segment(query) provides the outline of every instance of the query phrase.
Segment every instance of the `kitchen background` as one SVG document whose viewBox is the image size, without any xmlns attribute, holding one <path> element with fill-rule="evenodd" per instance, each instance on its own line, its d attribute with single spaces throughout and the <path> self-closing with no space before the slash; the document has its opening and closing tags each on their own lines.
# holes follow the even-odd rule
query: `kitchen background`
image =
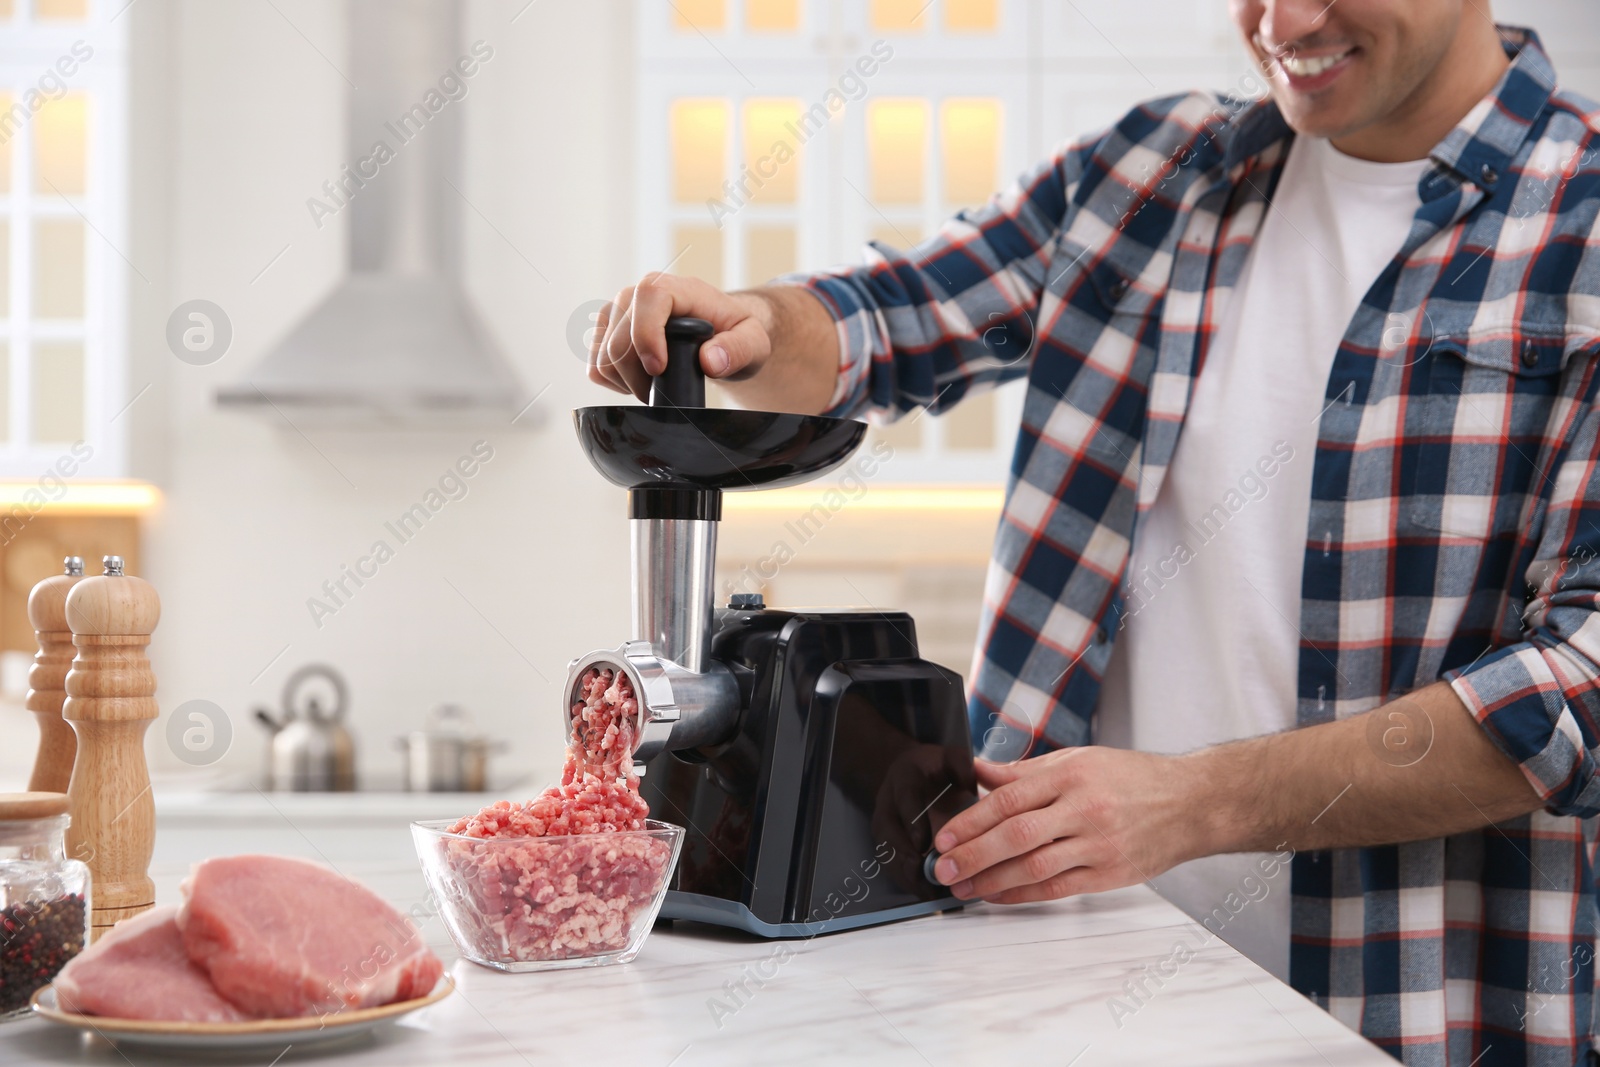
<svg viewBox="0 0 1600 1067">
<path fill-rule="evenodd" d="M 360 770 L 370 784 L 399 774 L 394 737 L 420 726 L 434 704 L 457 702 L 510 748 L 497 765 L 536 784 L 553 777 L 560 762 L 559 688 L 573 655 L 621 642 L 628 627 L 628 547 L 623 494 L 593 473 L 574 445 L 569 409 L 613 400 L 583 377 L 582 338 L 596 306 L 646 270 L 667 267 L 731 286 L 860 257 L 863 242 L 914 243 L 954 209 L 975 203 L 1065 138 L 1101 127 L 1139 99 L 1198 86 L 1253 89 L 1222 0 L 471 0 L 460 5 L 459 42 L 440 52 L 387 40 L 368 0 L 0 0 L 0 477 L 0 790 L 22 788 L 33 750 L 33 721 L 20 707 L 32 642 L 25 594 L 67 554 L 120 553 L 161 592 L 164 613 L 151 648 L 163 712 L 146 745 L 158 784 L 227 785 L 259 776 L 268 735 L 252 719 L 302 663 L 329 662 L 348 679 Z M 728 499 L 720 565 L 721 589 L 764 590 L 770 603 L 896 606 L 914 613 L 929 657 L 966 672 L 1017 397 L 1014 390 L 876 432 L 892 457 L 853 478 Z M 411 320 L 454 293 L 451 274 L 426 275 L 357 326 L 314 318 L 352 263 L 402 271 L 424 260 L 430 233 L 460 236 L 442 249 L 484 325 L 484 352 L 439 351 L 377 364 L 339 360 L 366 336 L 426 349 L 426 327 Z M 1539 28 L 1567 84 L 1600 98 L 1600 27 L 1592 0 L 1500 0 L 1497 17 Z M 410 411 L 406 388 L 429 379 L 479 388 L 480 402 L 450 413 Z M 189 701 L 207 701 L 223 715 L 199 750 L 169 741 L 169 719 Z M 393 137 L 382 123 L 409 114 L 409 100 L 427 112 Z M 363 163 L 380 137 L 395 157 Z M 399 220 L 383 233 L 362 230 L 372 218 Z M 358 188 L 345 166 L 380 175 Z"/>
</svg>

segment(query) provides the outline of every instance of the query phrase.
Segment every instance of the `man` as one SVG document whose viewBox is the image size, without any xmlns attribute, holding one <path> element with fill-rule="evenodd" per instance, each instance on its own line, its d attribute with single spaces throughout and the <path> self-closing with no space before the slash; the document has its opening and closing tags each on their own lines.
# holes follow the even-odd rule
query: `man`
<svg viewBox="0 0 1600 1067">
<path fill-rule="evenodd" d="M 719 332 L 701 351 L 703 368 L 748 407 L 843 414 L 947 409 L 973 389 L 1026 374 L 1029 386 L 987 588 L 970 707 L 987 796 L 939 831 L 937 876 L 962 897 L 1014 903 L 1099 891 L 1165 875 L 1162 888 L 1331 1012 L 1409 1064 L 1589 1063 L 1594 1026 L 1596 752 L 1600 747 L 1600 378 L 1600 137 L 1596 106 L 1562 91 L 1534 34 L 1493 25 L 1483 0 L 1232 0 L 1232 14 L 1270 84 L 1270 100 L 1195 94 L 1143 104 L 1107 132 L 1069 146 L 995 199 L 905 255 L 880 249 L 867 265 L 730 295 L 688 278 L 652 276 L 617 296 L 590 361 L 593 380 L 640 395 L 664 364 L 663 321 L 674 313 L 709 318 Z M 1292 854 L 1292 916 L 1281 881 L 1248 913 L 1233 903 Z"/>
</svg>

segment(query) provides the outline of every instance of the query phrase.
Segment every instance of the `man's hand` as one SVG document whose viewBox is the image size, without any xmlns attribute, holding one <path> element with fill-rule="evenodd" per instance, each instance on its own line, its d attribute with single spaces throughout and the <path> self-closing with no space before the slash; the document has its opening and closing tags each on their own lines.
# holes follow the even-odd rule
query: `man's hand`
<svg viewBox="0 0 1600 1067">
<path fill-rule="evenodd" d="M 735 400 L 753 409 L 817 414 L 824 410 L 833 393 L 839 365 L 839 344 L 832 318 L 815 296 L 797 286 L 775 286 L 730 294 L 696 278 L 657 272 L 626 288 L 599 315 L 588 360 L 588 376 L 592 381 L 646 401 L 651 379 L 664 371 L 666 363 L 665 323 L 673 316 L 692 316 L 708 320 L 717 332 L 700 349 L 700 365 L 707 377 L 725 383 Z"/>
<path fill-rule="evenodd" d="M 753 294 L 729 294 L 695 278 L 655 272 L 634 286 L 625 287 L 599 315 L 589 362 L 590 380 L 646 401 L 651 378 L 662 373 L 666 367 L 665 324 L 673 316 L 695 316 L 709 321 L 717 332 L 700 350 L 702 369 L 709 378 L 722 378 L 757 369 L 771 353 L 771 316 L 765 301 Z"/>
<path fill-rule="evenodd" d="M 1542 800 L 1518 765 L 1501 753 L 1452 690 L 1442 681 L 1361 715 L 1173 757 L 1094 747 L 1068 749 L 1006 766 L 978 761 L 978 781 L 992 792 L 948 823 L 934 840 L 941 857 L 934 873 L 960 897 L 1017 903 L 1111 889 L 1152 878 L 1183 861 L 1219 853 L 1363 847 L 1442 837 L 1538 811 Z"/>
<path fill-rule="evenodd" d="M 997 903 L 1020 903 L 1107 890 L 1144 881 L 1199 854 L 1188 799 L 1200 783 L 1188 780 L 1193 765 L 1179 758 L 1100 747 L 1066 749 L 1010 765 L 977 760 L 978 783 L 992 791 L 976 805 L 950 819 L 934 840 L 941 855 L 934 873 L 961 898 L 982 898 Z"/>
</svg>

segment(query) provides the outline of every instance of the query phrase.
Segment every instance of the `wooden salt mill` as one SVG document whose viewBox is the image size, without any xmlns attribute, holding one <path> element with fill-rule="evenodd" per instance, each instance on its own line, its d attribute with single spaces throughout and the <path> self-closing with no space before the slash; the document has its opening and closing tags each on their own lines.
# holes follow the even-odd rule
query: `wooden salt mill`
<svg viewBox="0 0 1600 1067">
<path fill-rule="evenodd" d="M 39 648 L 29 672 L 29 689 L 24 706 L 38 718 L 39 746 L 28 787 L 29 792 L 66 793 L 71 775 L 77 746 L 73 728 L 62 719 L 62 707 L 66 697 L 64 682 L 73 657 L 72 635 L 65 616 L 65 604 L 68 593 L 83 577 L 84 567 L 81 557 L 71 556 L 64 559 L 64 573 L 46 578 L 33 588 L 28 599 L 27 611 Z"/>
<path fill-rule="evenodd" d="M 147 873 L 154 846 L 154 808 L 142 739 L 150 721 L 158 717 L 154 676 L 145 652 L 161 611 L 154 588 L 140 578 L 124 575 L 122 557 L 106 556 L 103 575 L 83 579 L 67 594 L 65 612 L 77 652 L 65 681 L 66 697 L 63 716 L 76 732 L 77 753 L 68 790 L 72 820 L 67 836 L 68 854 L 87 863 L 92 873 L 91 938 L 96 940 L 117 922 L 153 907 L 155 889 Z"/>
</svg>

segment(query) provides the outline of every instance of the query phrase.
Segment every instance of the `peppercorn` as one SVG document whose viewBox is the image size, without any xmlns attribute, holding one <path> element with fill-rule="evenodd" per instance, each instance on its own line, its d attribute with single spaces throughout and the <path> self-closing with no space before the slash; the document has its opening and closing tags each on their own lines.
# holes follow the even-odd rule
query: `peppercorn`
<svg viewBox="0 0 1600 1067">
<path fill-rule="evenodd" d="M 22 901 L 0 910 L 0 1017 L 25 1010 L 34 992 L 51 982 L 64 965 L 81 951 L 85 943 L 86 921 L 85 900 L 81 894 L 71 894 L 50 901 Z"/>
</svg>

